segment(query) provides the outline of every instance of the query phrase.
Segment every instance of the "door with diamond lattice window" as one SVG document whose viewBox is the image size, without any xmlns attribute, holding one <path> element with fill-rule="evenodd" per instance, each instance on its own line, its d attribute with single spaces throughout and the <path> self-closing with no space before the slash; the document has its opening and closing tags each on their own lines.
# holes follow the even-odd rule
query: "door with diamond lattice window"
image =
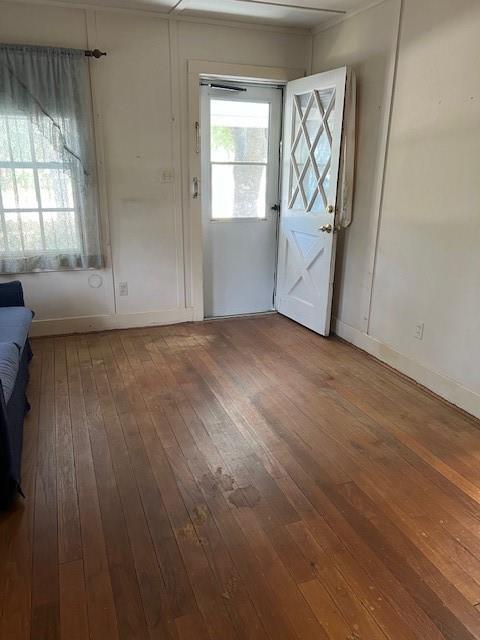
<svg viewBox="0 0 480 640">
<path fill-rule="evenodd" d="M 336 243 L 335 220 L 347 68 L 340 69 L 311 76 L 288 83 L 285 104 L 283 169 L 282 176 L 282 198 L 280 222 L 276 306 L 279 312 L 323 335 L 329 335 Z"/>
</svg>

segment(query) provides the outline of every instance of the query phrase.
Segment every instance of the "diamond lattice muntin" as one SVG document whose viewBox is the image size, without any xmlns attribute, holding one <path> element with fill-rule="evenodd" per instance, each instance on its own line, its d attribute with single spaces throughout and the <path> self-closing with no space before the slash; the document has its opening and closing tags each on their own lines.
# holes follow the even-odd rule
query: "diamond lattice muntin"
<svg viewBox="0 0 480 640">
<path fill-rule="evenodd" d="M 335 106 L 335 90 L 332 88 L 323 90 L 316 90 L 294 96 L 292 116 L 292 143 L 290 155 L 290 175 L 289 208 L 302 210 L 313 213 L 322 213 L 327 207 L 327 195 L 329 190 L 332 147 L 332 129 Z"/>
</svg>

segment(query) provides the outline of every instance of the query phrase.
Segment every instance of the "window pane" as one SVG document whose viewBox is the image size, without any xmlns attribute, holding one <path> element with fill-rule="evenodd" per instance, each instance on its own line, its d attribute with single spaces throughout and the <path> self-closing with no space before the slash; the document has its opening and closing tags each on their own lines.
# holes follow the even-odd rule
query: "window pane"
<svg viewBox="0 0 480 640">
<path fill-rule="evenodd" d="M 2 193 L 3 208 L 36 208 L 39 206 L 37 201 L 34 178 L 34 173 L 32 169 L 0 169 L 0 186 Z"/>
<path fill-rule="evenodd" d="M 252 165 L 212 165 L 212 219 L 235 218 L 266 218 L 266 166 Z"/>
<path fill-rule="evenodd" d="M 0 169 L 0 188 L 3 206 L 5 208 L 16 208 L 15 188 L 14 175 L 14 171 L 10 169 Z"/>
<path fill-rule="evenodd" d="M 73 208 L 73 199 L 71 178 L 69 172 L 59 169 L 39 169 L 38 174 L 40 186 L 40 194 L 43 208 Z"/>
<path fill-rule="evenodd" d="M 331 139 L 335 105 L 335 93 L 333 88 L 320 91 L 316 91 L 296 96 L 293 111 L 293 141 L 291 153 L 290 197 L 289 206 L 293 209 L 306 209 L 314 213 L 322 213 L 325 209 L 330 186 Z"/>
<path fill-rule="evenodd" d="M 268 147 L 269 103 L 242 102 L 225 100 L 211 100 L 211 161 L 224 162 L 238 161 L 253 162 L 267 162 Z"/>
<path fill-rule="evenodd" d="M 57 150 L 51 145 L 49 140 L 35 127 L 32 127 L 33 140 L 34 144 L 35 155 L 37 162 L 61 162 L 61 156 Z"/>
<path fill-rule="evenodd" d="M 75 215 L 73 211 L 65 212 L 44 212 L 43 217 L 46 247 L 47 250 L 54 251 L 67 251 L 71 250 L 80 251 L 80 245 L 77 228 L 75 222 Z"/>
<path fill-rule="evenodd" d="M 20 214 L 24 243 L 24 247 L 25 251 L 42 250 L 43 248 L 40 223 L 40 217 L 39 212 L 21 212 Z"/>
<path fill-rule="evenodd" d="M 26 118 L 18 117 L 10 117 L 6 119 L 7 125 L 10 136 L 10 143 L 13 161 L 18 162 L 31 162 L 31 148 L 28 123 Z"/>
<path fill-rule="evenodd" d="M 5 218 L 5 223 L 8 240 L 9 248 L 9 252 L 18 252 L 22 251 L 21 233 L 20 229 L 19 218 L 18 214 L 15 212 L 5 212 L 4 216 Z"/>
<path fill-rule="evenodd" d="M 39 206 L 36 193 L 34 178 L 34 171 L 31 169 L 15 169 L 15 177 L 17 186 L 18 202 L 18 208 L 35 208 Z"/>
<path fill-rule="evenodd" d="M 7 130 L 7 123 L 5 118 L 0 118 L 0 161 L 11 161 L 8 141 Z"/>
</svg>

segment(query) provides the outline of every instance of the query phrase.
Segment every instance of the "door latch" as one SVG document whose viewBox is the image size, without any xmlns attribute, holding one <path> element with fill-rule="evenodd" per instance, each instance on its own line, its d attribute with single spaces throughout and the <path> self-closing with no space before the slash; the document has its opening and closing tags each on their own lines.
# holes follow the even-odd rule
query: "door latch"
<svg viewBox="0 0 480 640">
<path fill-rule="evenodd" d="M 192 180 L 192 198 L 196 200 L 199 196 L 199 181 L 198 177 L 194 177 Z"/>
</svg>

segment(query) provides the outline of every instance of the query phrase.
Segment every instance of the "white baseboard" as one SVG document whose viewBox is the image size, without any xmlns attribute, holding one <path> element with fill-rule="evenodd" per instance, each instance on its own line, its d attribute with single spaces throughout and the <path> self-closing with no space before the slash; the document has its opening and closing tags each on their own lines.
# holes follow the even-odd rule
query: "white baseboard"
<svg viewBox="0 0 480 640">
<path fill-rule="evenodd" d="M 29 334 L 34 337 L 48 336 L 92 332 L 116 329 L 120 329 L 149 326 L 155 326 L 193 321 L 193 308 L 173 308 L 159 311 L 134 314 L 100 315 L 40 320 L 34 320 Z"/>
<path fill-rule="evenodd" d="M 476 417 L 480 419 L 480 394 L 464 387 L 456 381 L 435 372 L 414 360 L 396 351 L 387 345 L 355 328 L 335 319 L 333 325 L 335 334 L 358 347 L 432 391 L 448 401 Z"/>
</svg>

